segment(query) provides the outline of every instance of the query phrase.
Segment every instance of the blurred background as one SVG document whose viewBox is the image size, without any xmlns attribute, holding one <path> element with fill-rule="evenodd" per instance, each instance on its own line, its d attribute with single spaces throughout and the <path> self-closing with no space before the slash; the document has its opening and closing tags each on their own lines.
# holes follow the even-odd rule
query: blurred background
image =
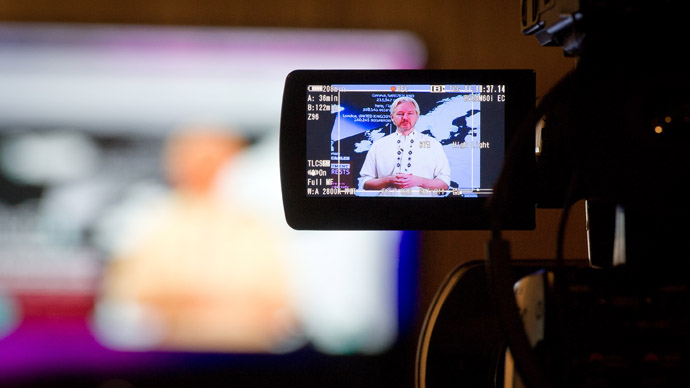
<svg viewBox="0 0 690 388">
<path fill-rule="evenodd" d="M 289 71 L 300 68 L 442 68 L 483 69 L 534 68 L 540 97 L 575 64 L 557 48 L 545 48 L 521 33 L 519 0 L 414 2 L 352 1 L 347 2 L 178 0 L 156 1 L 0 1 L 0 386 L 148 387 L 153 386 L 413 386 L 416 341 L 430 302 L 447 273 L 462 262 L 481 259 L 488 231 L 373 232 L 295 232 L 285 226 L 280 195 L 277 142 L 283 83 Z M 553 258 L 559 210 L 538 210 L 536 231 L 506 233 L 516 258 Z M 586 257 L 584 212 L 581 205 L 572 209 L 565 250 L 566 258 Z"/>
</svg>

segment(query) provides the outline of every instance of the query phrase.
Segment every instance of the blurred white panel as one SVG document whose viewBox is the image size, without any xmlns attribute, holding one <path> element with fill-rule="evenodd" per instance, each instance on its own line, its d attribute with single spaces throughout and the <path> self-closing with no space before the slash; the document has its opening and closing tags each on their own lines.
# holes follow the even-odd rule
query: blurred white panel
<svg viewBox="0 0 690 388">
<path fill-rule="evenodd" d="M 426 57 L 425 46 L 417 37 L 405 31 L 382 31 L 186 28 L 104 25 L 0 24 L 0 123 L 4 126 L 68 126 L 100 131 L 123 130 L 166 130 L 181 123 L 202 121 L 223 123 L 251 131 L 277 127 L 285 76 L 294 69 L 422 68 Z"/>
</svg>

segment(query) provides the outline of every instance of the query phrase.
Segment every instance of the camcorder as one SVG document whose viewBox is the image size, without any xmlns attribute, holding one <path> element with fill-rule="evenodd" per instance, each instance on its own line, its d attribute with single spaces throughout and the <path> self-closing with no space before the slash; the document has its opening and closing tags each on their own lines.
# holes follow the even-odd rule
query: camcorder
<svg viewBox="0 0 690 388">
<path fill-rule="evenodd" d="M 282 110 L 280 144 L 281 179 L 286 221 L 295 229 L 354 229 L 491 230 L 485 258 L 463 264 L 447 275 L 427 313 L 418 343 L 415 384 L 419 388 L 463 385 L 475 387 L 682 387 L 690 380 L 690 276 L 686 243 L 690 208 L 684 189 L 690 177 L 690 64 L 682 48 L 688 35 L 683 2 L 670 0 L 653 3 L 591 0 L 522 0 L 522 34 L 536 37 L 540 45 L 562 47 L 564 55 L 577 57 L 577 66 L 537 102 L 535 95 L 535 73 L 531 70 L 368 70 L 345 71 L 297 70 L 287 76 Z M 510 244 L 502 236 L 502 230 L 533 230 L 537 208 L 563 209 L 557 236 L 558 247 L 552 260 L 510 260 Z M 578 260 L 564 260 L 563 247 L 570 206 L 585 200 L 589 257 Z"/>
</svg>

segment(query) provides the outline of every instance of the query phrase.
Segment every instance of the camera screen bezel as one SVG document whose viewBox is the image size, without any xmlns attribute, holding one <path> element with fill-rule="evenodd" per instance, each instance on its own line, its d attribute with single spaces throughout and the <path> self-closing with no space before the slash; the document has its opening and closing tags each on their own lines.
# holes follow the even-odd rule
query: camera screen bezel
<svg viewBox="0 0 690 388">
<path fill-rule="evenodd" d="M 511 144 L 511 139 L 523 117 L 534 107 L 535 99 L 536 78 L 533 70 L 519 69 L 502 69 L 498 70 L 295 70 L 286 77 L 282 106 L 279 144 L 281 185 L 286 222 L 293 228 L 299 230 L 488 230 L 492 228 L 486 197 L 453 199 L 446 198 L 356 197 L 343 196 L 325 197 L 307 196 L 305 191 L 307 151 L 307 114 L 306 110 L 308 85 L 385 84 L 399 85 L 410 84 L 469 84 L 486 85 L 497 84 L 506 85 L 505 98 L 504 157 Z M 511 210 L 511 219 L 502 221 L 503 229 L 514 230 L 532 230 L 535 225 L 535 207 L 530 195 L 521 197 L 531 199 L 525 203 L 511 204 L 520 208 Z M 516 151 L 534 154 L 534 145 Z"/>
</svg>

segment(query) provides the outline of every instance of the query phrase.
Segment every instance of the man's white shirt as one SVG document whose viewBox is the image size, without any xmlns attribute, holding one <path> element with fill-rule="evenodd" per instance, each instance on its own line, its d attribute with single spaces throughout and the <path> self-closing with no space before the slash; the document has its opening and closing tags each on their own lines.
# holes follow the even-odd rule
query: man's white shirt
<svg viewBox="0 0 690 388">
<path fill-rule="evenodd" d="M 398 173 L 405 173 L 429 179 L 440 179 L 450 187 L 450 168 L 449 163 L 441 144 L 434 138 L 415 130 L 407 136 L 402 135 L 398 132 L 386 136 L 374 142 L 368 152 L 361 170 L 358 186 L 362 191 L 365 182 L 371 179 L 394 175 Z"/>
</svg>

